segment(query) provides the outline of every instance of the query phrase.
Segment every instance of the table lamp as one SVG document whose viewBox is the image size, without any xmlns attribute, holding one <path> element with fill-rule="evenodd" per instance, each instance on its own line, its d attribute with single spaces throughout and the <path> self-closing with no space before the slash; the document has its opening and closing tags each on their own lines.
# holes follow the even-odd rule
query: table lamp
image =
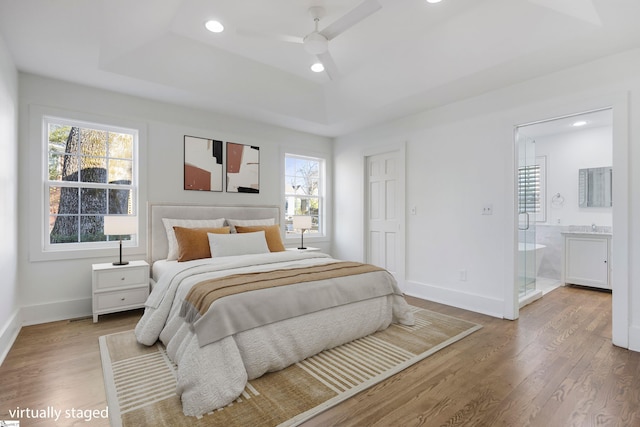
<svg viewBox="0 0 640 427">
<path fill-rule="evenodd" d="M 137 216 L 132 216 L 119 215 L 117 216 L 104 216 L 104 235 L 116 235 L 120 236 L 119 253 L 119 262 L 113 262 L 113 265 L 126 265 L 130 263 L 122 260 L 122 235 L 132 235 L 137 233 Z"/>
<path fill-rule="evenodd" d="M 295 215 L 297 216 L 293 216 L 293 229 L 298 229 L 302 231 L 301 236 L 301 245 L 297 248 L 301 250 L 308 249 L 304 245 L 304 239 L 303 241 L 305 231 L 311 229 L 312 224 L 312 220 L 311 216 L 299 215 Z"/>
</svg>

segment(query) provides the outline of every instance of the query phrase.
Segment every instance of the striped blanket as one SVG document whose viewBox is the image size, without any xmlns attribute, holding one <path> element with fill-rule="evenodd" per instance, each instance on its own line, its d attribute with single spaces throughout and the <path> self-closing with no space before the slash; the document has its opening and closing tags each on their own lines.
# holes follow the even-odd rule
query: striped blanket
<svg viewBox="0 0 640 427">
<path fill-rule="evenodd" d="M 333 307 L 387 295 L 398 294 L 397 287 L 389 274 L 383 269 L 373 265 L 354 262 L 332 262 L 327 264 L 305 267 L 239 274 L 205 280 L 193 286 L 182 303 L 180 314 L 194 328 L 201 346 L 214 342 L 229 335 L 289 318 L 311 313 Z M 240 302 L 249 298 L 260 302 L 259 310 L 245 310 L 246 304 Z M 251 296 L 246 294 L 253 290 Z"/>
</svg>

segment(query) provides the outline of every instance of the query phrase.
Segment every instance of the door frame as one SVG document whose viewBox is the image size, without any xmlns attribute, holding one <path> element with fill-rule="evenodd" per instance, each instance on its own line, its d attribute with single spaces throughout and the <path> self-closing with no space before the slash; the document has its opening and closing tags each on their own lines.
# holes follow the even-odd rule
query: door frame
<svg viewBox="0 0 640 427">
<path fill-rule="evenodd" d="M 615 237 L 612 241 L 612 341 L 615 346 L 633 349 L 640 346 L 640 341 L 632 343 L 630 319 L 630 245 L 629 241 L 630 223 L 630 206 L 629 195 L 630 183 L 629 160 L 630 155 L 629 132 L 629 93 L 624 91 L 587 99 L 568 100 L 559 107 L 557 102 L 538 106 L 538 119 L 530 120 L 533 115 L 530 111 L 523 117 L 516 118 L 512 123 L 519 123 L 515 127 L 546 120 L 543 118 L 570 116 L 578 112 L 586 112 L 611 108 L 613 115 L 613 158 L 612 165 L 614 169 L 613 199 L 615 204 L 612 223 Z M 504 288 L 504 310 L 503 317 L 509 319 L 517 319 L 519 315 L 518 295 L 515 291 L 517 238 L 515 227 L 517 219 L 516 187 L 515 178 L 517 167 L 517 160 L 515 146 L 515 132 L 512 131 L 511 147 L 512 151 L 510 171 L 512 190 L 507 205 L 511 205 L 512 219 L 509 223 L 506 235 L 507 241 L 512 250 L 506 252 L 510 273 Z"/>
<path fill-rule="evenodd" d="M 400 240 L 397 247 L 401 251 L 396 256 L 398 266 L 396 279 L 401 290 L 406 289 L 406 142 L 396 143 L 368 149 L 362 152 L 363 170 L 363 188 L 364 197 L 363 216 L 363 257 L 365 262 L 369 262 L 369 231 L 368 208 L 370 199 L 370 195 L 368 181 L 368 159 L 373 156 L 390 153 L 397 153 L 398 165 L 398 174 L 397 203 L 399 223 L 398 237 Z"/>
</svg>

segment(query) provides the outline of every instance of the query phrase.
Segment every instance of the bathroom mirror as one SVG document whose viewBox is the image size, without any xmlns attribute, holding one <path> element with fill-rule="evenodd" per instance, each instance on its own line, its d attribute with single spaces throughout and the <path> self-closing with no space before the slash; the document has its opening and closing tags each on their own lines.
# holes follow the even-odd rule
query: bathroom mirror
<svg viewBox="0 0 640 427">
<path fill-rule="evenodd" d="M 583 208 L 588 207 L 612 207 L 612 167 L 600 167 L 598 168 L 588 168 L 579 170 L 579 207 Z"/>
</svg>

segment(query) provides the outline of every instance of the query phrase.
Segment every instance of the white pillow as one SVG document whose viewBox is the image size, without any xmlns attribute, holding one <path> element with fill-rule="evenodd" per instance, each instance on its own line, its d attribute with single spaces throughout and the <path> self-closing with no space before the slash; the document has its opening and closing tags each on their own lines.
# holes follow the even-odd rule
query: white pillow
<svg viewBox="0 0 640 427">
<path fill-rule="evenodd" d="M 207 233 L 208 235 L 210 249 L 212 258 L 218 257 L 240 255 L 270 253 L 266 240 L 265 233 L 262 229 L 261 231 L 248 233 L 222 234 Z"/>
<path fill-rule="evenodd" d="M 271 218 L 267 219 L 262 219 L 246 220 L 226 219 L 227 223 L 231 226 L 231 232 L 235 234 L 235 226 L 266 226 L 275 224 L 275 218 Z"/>
<path fill-rule="evenodd" d="M 225 218 L 215 219 L 204 219 L 200 220 L 188 219 L 176 219 L 162 218 L 166 233 L 168 242 L 168 249 L 167 260 L 178 260 L 178 244 L 173 227 L 176 226 L 187 228 L 219 228 L 224 226 Z"/>
</svg>

